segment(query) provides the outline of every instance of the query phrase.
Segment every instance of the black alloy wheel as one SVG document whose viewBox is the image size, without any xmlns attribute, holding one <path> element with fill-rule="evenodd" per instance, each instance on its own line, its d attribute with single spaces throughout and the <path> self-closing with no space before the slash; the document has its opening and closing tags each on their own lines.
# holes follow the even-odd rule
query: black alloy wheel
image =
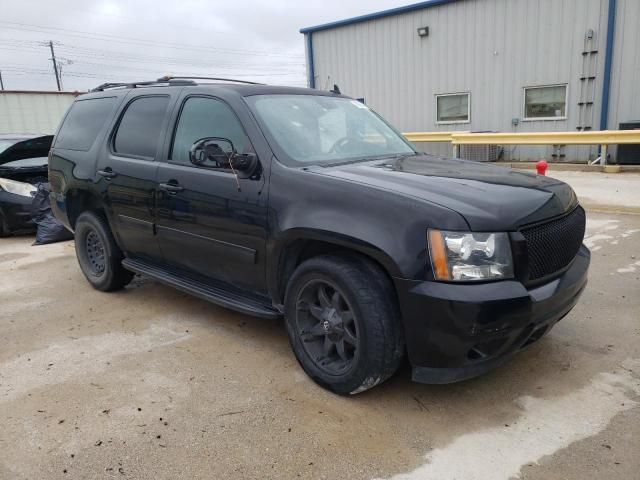
<svg viewBox="0 0 640 480">
<path fill-rule="evenodd" d="M 337 286 L 328 280 L 311 280 L 299 292 L 296 304 L 296 321 L 299 335 L 305 350 L 309 356 L 321 370 L 330 375 L 339 375 L 348 371 L 353 365 L 358 353 L 359 342 L 357 325 L 354 319 L 354 312 Z"/>
<path fill-rule="evenodd" d="M 401 321 L 393 284 L 380 266 L 360 255 L 325 254 L 310 258 L 299 264 L 288 281 L 284 302 L 285 321 L 290 342 L 296 358 L 303 369 L 317 384 L 340 395 L 357 394 L 382 383 L 396 371 L 404 355 L 404 342 Z"/>
</svg>

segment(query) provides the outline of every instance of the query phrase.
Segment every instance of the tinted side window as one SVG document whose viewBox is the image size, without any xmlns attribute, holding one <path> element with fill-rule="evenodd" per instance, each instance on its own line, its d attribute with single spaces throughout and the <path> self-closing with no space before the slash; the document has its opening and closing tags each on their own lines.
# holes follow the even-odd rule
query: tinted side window
<svg viewBox="0 0 640 480">
<path fill-rule="evenodd" d="M 183 106 L 175 134 L 170 159 L 175 162 L 190 164 L 189 153 L 190 149 L 196 141 L 208 137 L 219 137 L 229 139 L 238 153 L 248 153 L 252 152 L 250 144 L 241 124 L 230 107 L 221 101 L 210 98 L 192 97 L 186 100 Z"/>
<path fill-rule="evenodd" d="M 129 156 L 154 158 L 156 153 L 162 126 L 169 101 L 169 96 L 151 96 L 134 99 L 127 107 L 121 119 L 114 141 L 114 150 L 119 154 Z"/>
<path fill-rule="evenodd" d="M 108 118 L 115 103 L 116 97 L 76 100 L 65 118 L 56 138 L 55 148 L 84 151 L 90 150 L 98 134 Z"/>
</svg>

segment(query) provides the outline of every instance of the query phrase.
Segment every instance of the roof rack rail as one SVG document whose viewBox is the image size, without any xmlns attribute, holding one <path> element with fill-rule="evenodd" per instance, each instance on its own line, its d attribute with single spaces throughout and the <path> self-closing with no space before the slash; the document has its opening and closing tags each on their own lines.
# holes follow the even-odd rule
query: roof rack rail
<svg viewBox="0 0 640 480">
<path fill-rule="evenodd" d="M 104 83 L 90 90 L 90 92 L 94 92 L 103 91 L 108 89 L 121 88 L 136 88 L 146 86 L 160 85 L 167 84 L 170 86 L 176 86 L 199 85 L 193 80 L 210 80 L 231 82 L 255 85 L 265 85 L 261 83 L 243 80 L 214 77 L 188 76 L 165 76 L 156 80 L 135 82 L 111 83 Z"/>
<path fill-rule="evenodd" d="M 224 78 L 214 77 L 192 76 L 166 76 L 159 79 L 159 81 L 163 80 L 167 81 L 172 80 L 210 80 L 232 82 L 237 83 L 241 83 L 253 85 L 265 85 L 262 83 L 256 82 L 237 79 Z"/>
<path fill-rule="evenodd" d="M 177 80 L 167 77 L 163 77 L 154 81 L 127 82 L 123 83 L 104 83 L 90 90 L 92 92 L 102 91 L 114 88 L 136 88 L 144 86 L 150 86 L 162 84 L 167 84 L 170 86 L 198 85 L 196 82 L 181 79 Z"/>
</svg>

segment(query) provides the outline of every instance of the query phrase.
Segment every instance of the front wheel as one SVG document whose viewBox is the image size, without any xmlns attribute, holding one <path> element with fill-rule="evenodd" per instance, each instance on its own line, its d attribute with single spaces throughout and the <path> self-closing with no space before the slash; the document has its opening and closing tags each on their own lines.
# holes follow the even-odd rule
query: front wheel
<svg viewBox="0 0 640 480">
<path fill-rule="evenodd" d="M 121 263 L 124 255 L 117 245 L 110 229 L 104 217 L 94 212 L 84 212 L 79 216 L 75 226 L 75 245 L 76 253 L 81 270 L 91 285 L 95 288 L 102 291 L 112 291 L 124 288 L 132 279 L 134 274 L 123 267 Z"/>
<path fill-rule="evenodd" d="M 304 370 L 316 383 L 338 394 L 356 394 L 380 384 L 395 373 L 403 356 L 404 346 L 397 304 L 391 283 L 379 267 L 367 259 L 356 256 L 324 255 L 307 260 L 296 269 L 288 285 L 285 301 L 285 313 L 288 335 L 295 355 Z"/>
</svg>

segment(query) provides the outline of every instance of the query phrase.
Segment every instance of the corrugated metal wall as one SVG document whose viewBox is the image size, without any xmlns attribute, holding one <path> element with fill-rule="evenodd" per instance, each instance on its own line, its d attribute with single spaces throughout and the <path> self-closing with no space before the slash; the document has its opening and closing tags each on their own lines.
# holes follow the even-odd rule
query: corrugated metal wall
<svg viewBox="0 0 640 480">
<path fill-rule="evenodd" d="M 620 122 L 632 120 L 640 120 L 640 0 L 618 0 L 617 11 L 616 33 L 614 43 L 613 72 L 611 90 L 611 97 L 609 115 L 609 128 L 617 129 Z"/>
<path fill-rule="evenodd" d="M 0 134 L 11 133 L 30 133 L 53 134 L 67 109 L 77 96 L 73 93 L 37 92 L 7 92 L 0 91 Z"/>
<path fill-rule="evenodd" d="M 343 92 L 354 97 L 364 97 L 367 103 L 403 131 L 467 130 L 524 131 L 575 131 L 578 124 L 578 110 L 586 32 L 594 30 L 595 89 L 591 125 L 598 130 L 605 54 L 608 0 L 461 0 L 456 2 L 390 17 L 377 19 L 313 33 L 313 45 L 316 87 L 322 89 L 338 84 Z M 524 86 L 568 84 L 567 120 L 523 121 Z M 640 4 L 639 0 L 619 0 L 622 4 L 618 16 L 630 15 L 624 21 L 627 32 L 623 41 L 635 56 L 635 81 L 617 87 L 627 118 L 634 110 L 639 117 L 637 106 L 631 105 L 629 94 L 640 103 L 638 63 L 640 56 L 638 25 Z M 466 124 L 436 125 L 435 94 L 471 92 L 471 122 Z M 552 157 L 553 147 L 531 147 L 520 146 L 506 148 L 507 159 L 520 160 Z M 596 147 L 566 147 L 564 160 L 585 160 L 596 156 Z M 614 66 L 614 84 L 619 81 L 620 64 L 629 62 L 617 49 L 618 64 Z M 423 25 L 430 28 L 429 36 L 421 39 L 415 30 Z M 617 118 L 618 109 L 612 109 L 611 118 Z M 519 126 L 512 125 L 513 118 L 519 119 Z"/>
</svg>

